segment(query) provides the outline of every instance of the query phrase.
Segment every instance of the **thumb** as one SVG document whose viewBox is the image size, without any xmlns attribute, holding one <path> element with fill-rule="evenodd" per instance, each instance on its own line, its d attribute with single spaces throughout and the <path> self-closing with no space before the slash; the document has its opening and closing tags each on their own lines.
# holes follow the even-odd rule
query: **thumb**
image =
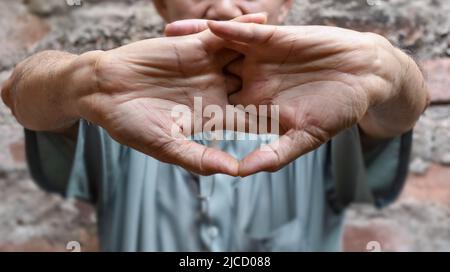
<svg viewBox="0 0 450 272">
<path fill-rule="evenodd" d="M 166 36 L 180 36 L 194 34 L 201 32 L 209 28 L 207 24 L 208 20 L 200 19 L 188 19 L 186 20 L 182 20 L 171 23 L 166 25 L 164 32 Z M 237 17 L 231 21 L 247 23 L 265 24 L 267 20 L 267 13 L 256 13 L 254 14 L 249 14 Z"/>
<path fill-rule="evenodd" d="M 314 136 L 305 130 L 289 130 L 286 134 L 282 135 L 279 139 L 267 145 L 262 146 L 248 155 L 239 162 L 239 176 L 244 177 L 263 171 L 275 172 L 279 170 L 302 155 L 307 153 L 317 148 L 327 140 L 325 139 L 320 139 Z"/>
</svg>

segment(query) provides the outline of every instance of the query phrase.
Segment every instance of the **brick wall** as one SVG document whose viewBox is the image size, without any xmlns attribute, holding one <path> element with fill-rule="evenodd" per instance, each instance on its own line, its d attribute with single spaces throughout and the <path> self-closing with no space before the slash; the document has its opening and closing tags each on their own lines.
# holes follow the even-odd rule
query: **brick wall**
<svg viewBox="0 0 450 272">
<path fill-rule="evenodd" d="M 418 250 L 450 251 L 450 166 L 450 43 L 450 2 L 445 0 L 352 0 L 298 0 L 289 20 L 290 24 L 324 24 L 380 33 L 388 38 L 396 45 L 412 53 L 420 62 L 428 78 L 433 104 L 423 115 L 417 126 L 414 141 L 413 157 L 408 185 L 399 200 L 387 209 L 379 211 L 367 206 L 355 206 L 350 210 L 345 235 L 345 250 L 365 250 L 368 241 L 380 241 L 383 250 L 401 251 Z M 98 0 L 84 0 L 82 7 L 68 6 L 64 0 L 30 0 L 16 1 L 0 0 L 0 84 L 8 77 L 16 63 L 30 54 L 46 49 L 56 49 L 79 53 L 94 49 L 108 49 L 137 40 L 160 35 L 162 28 L 162 22 L 155 13 L 149 1 L 130 0 L 126 1 Z M 89 205 L 73 200 L 65 200 L 41 191 L 31 182 L 24 160 L 24 149 L 22 129 L 14 120 L 4 105 L 0 102 L 0 251 L 23 250 L 38 250 L 65 251 L 66 242 L 73 240 L 81 242 L 83 250 L 96 250 L 97 246 L 94 210 Z"/>
</svg>

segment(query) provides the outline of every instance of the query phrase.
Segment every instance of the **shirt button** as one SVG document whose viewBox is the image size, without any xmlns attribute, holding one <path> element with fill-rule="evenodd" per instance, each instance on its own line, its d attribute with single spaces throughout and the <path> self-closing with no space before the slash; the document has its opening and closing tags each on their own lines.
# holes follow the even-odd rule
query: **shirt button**
<svg viewBox="0 0 450 272">
<path fill-rule="evenodd" d="M 213 239 L 217 238 L 217 237 L 219 234 L 219 229 L 215 226 L 210 226 L 208 229 L 208 233 L 211 238 Z"/>
</svg>

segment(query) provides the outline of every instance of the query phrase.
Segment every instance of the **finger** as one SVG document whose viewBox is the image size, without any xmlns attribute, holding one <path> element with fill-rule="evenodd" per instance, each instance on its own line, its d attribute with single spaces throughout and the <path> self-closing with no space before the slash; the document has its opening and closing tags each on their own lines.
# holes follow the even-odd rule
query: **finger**
<svg viewBox="0 0 450 272">
<path fill-rule="evenodd" d="M 181 20 L 166 25 L 164 32 L 166 36 L 180 36 L 193 34 L 201 32 L 208 29 L 207 20 L 201 19 L 189 19 L 185 20 Z M 254 14 L 249 14 L 238 17 L 232 20 L 237 22 L 248 23 L 265 24 L 267 20 L 267 13 L 256 13 Z"/>
<path fill-rule="evenodd" d="M 213 33 L 219 37 L 226 40 L 230 40 L 243 43 L 254 44 L 260 44 L 269 41 L 271 37 L 275 34 L 276 30 L 276 26 L 266 25 L 262 25 L 250 23 L 246 23 L 246 24 L 238 22 L 222 21 L 208 21 L 208 26 Z"/>
<path fill-rule="evenodd" d="M 231 63 L 237 59 L 241 57 L 241 54 L 235 51 L 230 49 L 225 48 L 220 50 L 215 54 L 215 58 L 216 62 L 215 62 L 218 66 L 221 69 Z"/>
<path fill-rule="evenodd" d="M 193 34 L 201 32 L 207 29 L 208 28 L 207 21 L 208 20 L 198 19 L 186 19 L 188 20 L 184 20 L 176 21 L 172 23 L 166 25 L 165 29 L 164 34 L 169 37 L 172 36 L 180 36 Z"/>
<path fill-rule="evenodd" d="M 261 104 L 259 100 L 261 99 L 257 99 L 258 95 L 258 93 L 243 89 L 238 92 L 234 93 L 233 93 L 228 97 L 229 101 L 232 105 L 241 105 L 245 106 L 253 104 L 257 105 Z"/>
<path fill-rule="evenodd" d="M 225 71 L 238 77 L 242 78 L 242 70 L 244 58 L 241 56 L 240 58 L 236 59 L 229 64 L 225 67 Z"/>
<path fill-rule="evenodd" d="M 243 55 L 248 55 L 250 51 L 251 53 L 252 48 L 251 45 L 244 43 L 228 40 L 224 40 L 221 38 L 215 35 L 210 31 L 206 31 L 201 33 L 200 40 L 203 42 L 205 50 L 208 52 L 215 52 L 223 48 L 229 49 L 239 53 Z"/>
<path fill-rule="evenodd" d="M 230 21 L 245 23 L 266 24 L 267 20 L 267 13 L 265 12 L 261 12 L 263 13 L 258 13 L 248 14 L 237 17 Z"/>
<path fill-rule="evenodd" d="M 245 106 L 253 104 L 256 105 L 277 105 L 277 95 L 276 91 L 279 86 L 279 83 L 268 78 L 267 77 L 255 78 L 250 75 L 250 78 L 245 74 L 246 70 L 243 69 L 241 78 L 243 78 L 243 85 L 242 90 L 236 93 L 229 95 L 229 101 L 231 104 L 238 105 L 240 104 Z"/>
<path fill-rule="evenodd" d="M 219 173 L 237 177 L 239 167 L 238 162 L 236 159 L 227 153 L 220 150 L 204 146 L 189 140 L 185 138 L 186 139 L 177 139 L 166 146 L 164 151 L 168 153 L 167 159 L 165 161 L 169 163 L 176 164 L 194 173 L 202 175 L 210 175 Z"/>
<path fill-rule="evenodd" d="M 233 74 L 225 73 L 225 81 L 227 93 L 229 95 L 238 92 L 242 87 L 242 82 L 241 78 L 234 75 Z"/>
<path fill-rule="evenodd" d="M 278 140 L 270 144 L 266 145 L 251 153 L 239 162 L 239 176 L 245 177 L 261 171 L 275 172 L 282 168 L 300 156 L 309 152 L 317 148 L 327 140 L 325 139 L 320 139 L 307 132 L 304 130 L 289 130 L 286 134 L 281 136 Z"/>
<path fill-rule="evenodd" d="M 239 45 L 235 42 L 231 41 L 225 41 L 221 38 L 215 35 L 209 30 L 201 33 L 200 34 L 198 38 L 202 41 L 205 47 L 206 51 L 213 52 L 221 48 L 225 47 L 225 43 L 226 44 L 228 48 L 233 49 L 235 47 L 240 49 Z M 248 22 L 241 22 L 244 23 L 252 23 L 257 24 L 260 22 L 266 22 L 267 18 L 266 14 L 262 13 L 260 14 L 256 14 L 246 15 L 246 20 L 248 20 Z M 250 19 L 252 20 L 256 20 L 256 22 L 251 22 Z M 244 52 L 243 49 L 238 51 L 240 52 Z"/>
</svg>

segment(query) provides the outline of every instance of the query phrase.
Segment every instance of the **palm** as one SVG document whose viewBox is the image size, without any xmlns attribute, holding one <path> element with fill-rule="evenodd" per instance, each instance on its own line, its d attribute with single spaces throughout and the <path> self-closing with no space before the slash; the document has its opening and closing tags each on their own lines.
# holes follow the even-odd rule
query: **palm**
<svg viewBox="0 0 450 272">
<path fill-rule="evenodd" d="M 229 98 L 232 104 L 270 104 L 279 105 L 279 123 L 282 135 L 279 141 L 270 145 L 271 152 L 256 151 L 249 155 L 240 165 L 240 173 L 245 175 L 263 170 L 276 171 L 299 156 L 316 148 L 327 141 L 337 133 L 355 124 L 365 116 L 369 106 L 368 92 L 374 93 L 385 88 L 392 88 L 388 75 L 377 74 L 376 52 L 372 49 L 370 42 L 356 32 L 335 28 L 315 27 L 290 27 L 254 26 L 235 23 L 213 23 L 209 26 L 216 35 L 231 41 L 228 46 L 246 55 L 240 70 L 243 81 L 243 89 Z M 343 36 L 347 37 L 344 41 Z"/>
<path fill-rule="evenodd" d="M 243 73 L 244 83 L 242 91 L 231 97 L 231 101 L 238 104 L 270 104 L 279 105 L 280 111 L 280 128 L 282 133 L 297 131 L 308 137 L 311 148 L 315 148 L 343 129 L 352 125 L 362 118 L 367 109 L 366 99 L 364 90 L 358 89 L 355 85 L 360 86 L 360 77 L 350 74 L 351 66 L 358 67 L 357 59 L 353 63 L 339 69 L 332 66 L 336 59 L 348 57 L 353 52 L 342 52 L 334 54 L 333 59 L 322 59 L 322 54 L 329 54 L 309 44 L 308 49 L 316 55 L 309 54 L 306 60 L 303 53 L 299 52 L 304 48 L 298 48 L 291 42 L 282 42 L 289 39 L 289 33 L 280 33 L 272 36 L 274 43 L 270 40 L 256 48 L 252 48 L 252 53 L 248 54 L 243 64 Z"/>
<path fill-rule="evenodd" d="M 220 48 L 215 46 L 216 38 L 208 40 L 205 32 L 194 36 L 148 40 L 128 45 L 109 52 L 101 58 L 98 64 L 100 91 L 83 99 L 85 108 L 95 110 L 87 110 L 86 119 L 94 121 L 106 129 L 112 137 L 122 144 L 132 147 L 159 160 L 180 165 L 190 170 L 201 174 L 224 173 L 236 175 L 237 163 L 234 158 L 223 152 L 205 147 L 174 134 L 174 127 L 185 136 L 199 131 L 189 131 L 172 117 L 172 111 L 175 106 L 184 105 L 192 111 L 195 97 L 201 97 L 204 105 L 212 104 L 224 107 L 228 104 L 226 80 L 222 73 L 222 67 L 238 54 L 228 54 L 230 59 L 219 53 Z"/>
</svg>

